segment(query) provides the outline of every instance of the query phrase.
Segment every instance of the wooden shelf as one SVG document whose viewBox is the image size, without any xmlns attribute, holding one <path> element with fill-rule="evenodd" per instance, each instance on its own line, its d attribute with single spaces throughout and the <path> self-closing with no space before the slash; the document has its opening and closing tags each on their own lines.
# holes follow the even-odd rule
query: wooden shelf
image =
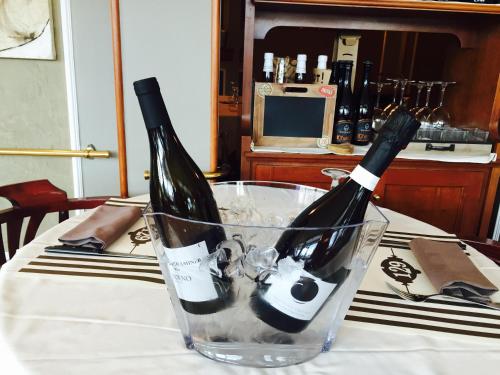
<svg viewBox="0 0 500 375">
<path fill-rule="evenodd" d="M 489 129 L 492 139 L 499 140 L 498 119 L 500 112 L 500 77 L 498 71 L 500 55 L 498 45 L 500 40 L 499 5 L 410 0 L 245 0 L 245 21 L 241 129 L 241 178 L 291 182 L 329 188 L 330 180 L 320 173 L 322 168 L 332 167 L 350 170 L 359 163 L 360 156 L 286 154 L 250 152 L 252 121 L 252 89 L 256 49 L 260 61 L 268 32 L 277 28 L 308 28 L 319 34 L 328 34 L 332 30 L 361 30 L 389 32 L 451 34 L 456 36 L 460 43 L 455 43 L 445 50 L 434 49 L 434 53 L 443 53 L 444 79 L 462 82 L 454 88 L 456 94 L 448 96 L 448 105 L 464 125 Z M 381 205 L 398 210 L 468 238 L 487 236 L 500 177 L 500 161 L 489 164 L 453 163 L 397 159 L 380 182 L 377 194 Z M 271 34 L 268 39 L 273 41 L 277 34 Z M 275 33 L 286 32 L 278 29 Z"/>
<path fill-rule="evenodd" d="M 254 0 L 255 4 L 284 4 L 330 6 L 345 7 L 371 8 L 392 9 L 404 9 L 430 11 L 453 12 L 472 13 L 495 14 L 500 14 L 500 5 L 478 4 L 473 3 L 453 2 L 425 1 L 419 0 Z"/>
</svg>

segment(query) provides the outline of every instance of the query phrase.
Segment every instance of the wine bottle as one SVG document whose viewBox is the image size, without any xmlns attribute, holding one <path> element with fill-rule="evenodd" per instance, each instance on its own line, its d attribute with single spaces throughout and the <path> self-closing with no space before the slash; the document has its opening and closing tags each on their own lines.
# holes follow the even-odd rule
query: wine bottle
<svg viewBox="0 0 500 375">
<path fill-rule="evenodd" d="M 317 68 L 318 69 L 322 70 L 326 70 L 327 68 L 327 61 L 328 57 L 325 55 L 318 55 Z"/>
<path fill-rule="evenodd" d="M 134 82 L 134 87 L 140 106 L 148 134 L 151 160 L 150 171 L 150 199 L 154 212 L 167 214 L 184 219 L 213 223 L 221 223 L 218 209 L 210 187 L 203 174 L 181 144 L 174 130 L 163 100 L 157 80 L 153 77 Z M 216 278 L 207 271 L 199 270 L 199 264 L 202 259 L 216 250 L 217 244 L 226 239 L 224 230 L 218 226 L 194 223 L 169 217 L 165 215 L 156 215 L 155 221 L 168 261 L 168 267 L 178 296 L 185 311 L 195 314 L 210 314 L 225 308 L 232 300 L 231 280 L 227 278 Z M 226 265 L 220 264 L 221 269 Z"/>
<path fill-rule="evenodd" d="M 333 76 L 335 73 L 334 84 L 337 85 L 336 102 L 335 111 L 337 111 L 339 104 L 342 92 L 342 85 L 339 83 L 343 82 L 343 79 L 345 71 L 344 67 L 345 67 L 343 59 L 335 62 L 336 64 L 336 72 L 331 71 Z M 335 117 L 334 119 L 334 125 L 335 123 Z M 333 66 L 332 69 L 334 68 Z"/>
<path fill-rule="evenodd" d="M 338 85 L 339 75 L 339 62 L 335 61 L 332 61 L 331 66 L 331 74 L 329 84 L 334 85 Z"/>
<path fill-rule="evenodd" d="M 354 127 L 352 143 L 356 145 L 366 145 L 371 141 L 372 135 L 372 126 L 371 128 L 373 109 L 369 92 L 369 77 L 371 68 L 374 64 L 369 61 L 363 61 L 364 69 L 363 81 L 358 96 L 358 103 L 356 109 L 356 121 Z"/>
<path fill-rule="evenodd" d="M 263 76 L 263 81 L 271 83 L 274 82 L 273 63 L 274 54 L 270 52 L 266 52 L 264 55 Z"/>
<path fill-rule="evenodd" d="M 295 77 L 295 83 L 306 83 L 306 67 L 307 55 L 303 54 L 298 54 L 297 57 L 297 61 Z"/>
<path fill-rule="evenodd" d="M 322 84 L 327 83 L 325 77 L 325 73 L 327 73 L 327 63 L 328 57 L 325 55 L 318 55 L 317 63 L 317 67 L 314 70 L 314 83 L 318 83 Z M 330 73 L 331 75 L 331 70 Z"/>
<path fill-rule="evenodd" d="M 281 84 L 285 83 L 286 76 L 285 75 L 285 58 L 280 58 L 282 57 L 278 58 L 277 70 L 275 79 L 276 81 L 276 83 Z"/>
<path fill-rule="evenodd" d="M 257 317 L 268 324 L 284 332 L 297 333 L 305 329 L 327 300 L 342 284 L 349 274 L 350 261 L 356 248 L 360 227 L 355 225 L 362 223 L 370 197 L 380 177 L 401 149 L 409 143 L 420 124 L 406 109 L 396 110 L 389 118 L 366 155 L 345 181 L 325 194 L 301 212 L 288 227 L 292 228 L 324 228 L 329 227 L 333 229 L 285 230 L 274 246 L 279 253 L 279 259 L 290 257 L 296 261 L 304 261 L 304 266 L 299 278 L 288 280 L 284 277 L 272 275 L 260 282 L 253 294 L 251 306 Z"/>
<path fill-rule="evenodd" d="M 352 61 L 343 61 L 341 66 L 343 67 L 343 75 L 339 86 L 341 86 L 340 95 L 335 112 L 335 116 L 333 130 L 332 143 L 338 144 L 351 142 L 353 130 L 353 109 L 351 85 L 351 79 Z"/>
</svg>

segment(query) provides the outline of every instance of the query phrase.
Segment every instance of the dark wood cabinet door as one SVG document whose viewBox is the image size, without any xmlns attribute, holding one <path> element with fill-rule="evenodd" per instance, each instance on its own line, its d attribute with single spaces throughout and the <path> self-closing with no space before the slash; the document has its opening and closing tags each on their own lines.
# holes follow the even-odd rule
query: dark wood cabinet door
<svg viewBox="0 0 500 375">
<path fill-rule="evenodd" d="M 352 170 L 354 166 L 350 164 L 346 165 L 338 165 L 314 163 L 314 162 L 306 165 L 302 164 L 288 163 L 262 163 L 256 162 L 252 167 L 252 179 L 267 181 L 278 181 L 306 185 L 329 190 L 331 183 L 331 178 L 322 174 L 321 171 L 324 168 L 338 168 L 348 170 Z"/>
<path fill-rule="evenodd" d="M 471 171 L 451 168 L 446 170 L 390 169 L 385 173 L 375 191 L 380 197 L 377 204 L 426 222 L 444 230 L 464 238 L 475 238 L 478 234 L 484 197 L 484 192 L 489 172 L 483 170 Z"/>
</svg>

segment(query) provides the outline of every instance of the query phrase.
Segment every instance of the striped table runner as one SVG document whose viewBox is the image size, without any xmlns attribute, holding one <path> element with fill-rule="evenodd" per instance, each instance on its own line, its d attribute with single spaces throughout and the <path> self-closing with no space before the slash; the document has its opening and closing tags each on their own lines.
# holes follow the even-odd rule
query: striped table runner
<svg viewBox="0 0 500 375">
<path fill-rule="evenodd" d="M 401 299 L 386 286 L 387 282 L 413 293 L 430 294 L 434 292 L 432 285 L 420 268 L 409 247 L 409 241 L 417 236 L 437 240 L 457 243 L 474 260 L 483 257 L 473 249 L 468 247 L 453 235 L 441 234 L 413 233 L 394 230 L 391 224 L 386 232 L 363 281 L 346 316 L 344 324 L 373 329 L 388 329 L 412 334 L 445 335 L 467 339 L 478 338 L 500 340 L 500 312 L 471 304 L 437 298 L 427 302 L 415 303 Z M 103 256 L 60 255 L 41 253 L 18 270 L 22 273 L 41 274 L 47 277 L 70 276 L 85 278 L 102 278 L 160 285 L 164 283 L 157 261 L 146 259 L 114 258 Z M 110 247 L 109 251 L 143 255 L 155 255 L 143 220 L 141 218 L 130 230 Z M 113 199 L 105 204 L 114 205 L 134 205 L 145 207 L 146 203 L 139 201 Z M 398 265 L 397 270 L 391 269 L 388 264 Z M 500 268 L 495 270 L 498 276 Z"/>
</svg>

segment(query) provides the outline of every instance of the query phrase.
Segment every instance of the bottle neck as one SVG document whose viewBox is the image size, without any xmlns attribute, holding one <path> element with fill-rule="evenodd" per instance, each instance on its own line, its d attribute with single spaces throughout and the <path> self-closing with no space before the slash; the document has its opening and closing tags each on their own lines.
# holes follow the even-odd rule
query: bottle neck
<svg viewBox="0 0 500 375">
<path fill-rule="evenodd" d="M 146 127 L 148 130 L 163 127 L 167 129 L 169 133 L 175 134 L 173 127 L 161 94 L 158 90 L 157 92 L 152 92 L 145 94 L 138 95 L 139 105 L 140 105 Z"/>
<path fill-rule="evenodd" d="M 389 118 L 380 131 L 378 136 L 360 163 L 356 168 L 356 173 L 351 173 L 351 178 L 369 190 L 373 190 L 380 177 L 400 151 L 407 146 L 414 135 L 420 124 L 409 112 L 403 109 L 399 109 Z"/>
<path fill-rule="evenodd" d="M 164 153 L 168 153 L 174 148 L 178 150 L 180 148 L 184 149 L 173 128 L 171 124 L 163 125 L 162 126 L 147 128 L 147 131 L 150 144 L 150 149 L 152 154 Z"/>
<path fill-rule="evenodd" d="M 350 66 L 346 66 L 345 69 L 345 71 L 343 79 L 343 88 L 346 89 L 346 88 L 350 88 L 351 76 L 351 68 Z"/>
<path fill-rule="evenodd" d="M 364 87 L 368 88 L 369 84 L 369 77 L 371 69 L 371 65 L 365 65 L 364 71 L 363 84 L 362 82 L 363 86 Z"/>
<path fill-rule="evenodd" d="M 337 84 L 338 82 L 338 77 L 339 73 L 338 64 L 337 62 L 333 62 L 332 66 L 332 70 L 331 83 L 333 84 Z"/>
</svg>

